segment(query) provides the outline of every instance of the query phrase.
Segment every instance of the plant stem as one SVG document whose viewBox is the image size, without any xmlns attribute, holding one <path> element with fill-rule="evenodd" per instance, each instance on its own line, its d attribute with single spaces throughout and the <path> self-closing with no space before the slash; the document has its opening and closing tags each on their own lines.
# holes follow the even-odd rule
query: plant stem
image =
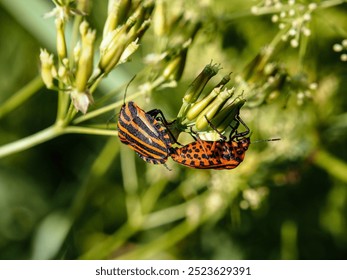
<svg viewBox="0 0 347 280">
<path fill-rule="evenodd" d="M 117 136 L 118 132 L 113 130 L 97 129 L 96 128 L 80 127 L 75 126 L 63 127 L 57 125 L 53 125 L 45 129 L 34 134 L 11 143 L 4 145 L 0 147 L 0 158 L 25 150 L 47 141 L 52 139 L 63 134 L 71 133 L 82 134 L 100 135 L 109 136 Z"/>
<path fill-rule="evenodd" d="M 151 242 L 139 247 L 128 253 L 121 255 L 118 259 L 148 259 L 152 258 L 156 254 L 172 246 L 193 232 L 198 226 L 198 224 L 194 224 L 189 222 L 190 221 L 185 220 L 175 227 L 169 231 L 163 234 L 158 238 Z"/>
<path fill-rule="evenodd" d="M 85 259 L 89 260 L 96 259 L 105 259 L 109 257 L 112 253 L 116 252 L 118 248 L 124 244 L 128 239 L 136 233 L 138 229 L 133 228 L 129 223 L 125 223 L 120 229 L 118 229 L 117 233 L 113 235 L 106 238 L 94 246 L 88 251 L 86 253 L 79 257 L 79 259 Z"/>
<path fill-rule="evenodd" d="M 313 160 L 314 164 L 318 166 L 323 169 L 331 175 L 346 183 L 347 183 L 347 166 L 346 162 L 342 161 L 326 151 L 322 150 L 319 150 L 314 153 Z"/>
<path fill-rule="evenodd" d="M 70 99 L 70 98 L 69 94 L 65 92 L 60 90 L 58 93 L 58 104 L 57 111 L 56 122 L 58 123 L 63 121 L 66 114 L 67 109 L 69 105 Z"/>
<path fill-rule="evenodd" d="M 324 1 L 320 3 L 319 3 L 318 7 L 321 8 L 327 8 L 335 6 L 342 4 L 346 2 L 346 0 L 331 0 L 329 1 Z"/>
<path fill-rule="evenodd" d="M 118 135 L 118 131 L 112 130 L 101 129 L 85 127 L 73 126 L 69 126 L 65 128 L 64 129 L 63 133 L 65 134 L 69 133 L 82 134 L 98 135 L 111 136 L 116 136 Z"/>
<path fill-rule="evenodd" d="M 15 93 L 7 100 L 0 106 L 0 118 L 1 118 L 19 106 L 23 103 L 38 91 L 43 85 L 43 83 L 40 75 L 39 75 L 18 91 Z"/>
<path fill-rule="evenodd" d="M 42 143 L 46 141 L 50 140 L 64 133 L 64 131 L 61 127 L 54 125 L 45 129 L 34 134 L 16 141 L 2 146 L 0 148 L 0 158 L 19 152 L 25 150 Z"/>
</svg>

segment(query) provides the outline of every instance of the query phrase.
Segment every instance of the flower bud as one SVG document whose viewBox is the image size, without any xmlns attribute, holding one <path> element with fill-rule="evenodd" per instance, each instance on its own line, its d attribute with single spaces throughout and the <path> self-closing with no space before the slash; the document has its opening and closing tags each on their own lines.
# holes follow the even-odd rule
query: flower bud
<svg viewBox="0 0 347 280">
<path fill-rule="evenodd" d="M 207 120 L 211 120 L 217 113 L 227 100 L 229 98 L 233 95 L 234 91 L 234 88 L 230 90 L 226 89 L 219 93 L 215 99 L 201 112 L 197 118 L 196 123 L 196 127 L 198 131 L 202 131 L 206 130 L 209 126 L 209 124 Z"/>
<path fill-rule="evenodd" d="M 67 52 L 65 36 L 64 29 L 65 24 L 63 20 L 59 18 L 58 17 L 55 21 L 57 33 L 57 49 L 58 57 L 61 59 L 67 57 Z"/>
<path fill-rule="evenodd" d="M 89 30 L 89 25 L 87 21 L 84 21 L 80 24 L 79 29 L 80 33 L 83 40 L 84 35 L 85 37 L 88 32 Z"/>
<path fill-rule="evenodd" d="M 91 6 L 90 0 L 78 0 L 77 3 L 77 10 L 81 15 L 85 15 L 89 14 Z"/>
<path fill-rule="evenodd" d="M 236 127 L 238 126 L 238 121 L 234 118 L 239 115 L 241 107 L 245 104 L 246 100 L 240 98 L 236 98 L 233 102 L 224 107 L 215 117 L 211 119 L 211 123 L 212 123 L 214 127 L 216 127 L 219 132 L 222 132 L 224 131 L 229 127 L 227 126 Z"/>
<path fill-rule="evenodd" d="M 167 7 L 166 2 L 162 0 L 158 0 L 156 4 L 155 11 L 153 17 L 153 22 L 154 22 L 153 26 L 155 35 L 160 37 L 167 33 L 167 16 L 166 11 L 167 13 Z"/>
<path fill-rule="evenodd" d="M 127 25 L 131 26 L 131 30 L 130 28 L 128 36 L 130 41 L 132 41 L 136 39 L 137 38 L 141 38 L 150 25 L 151 19 L 150 17 L 152 12 L 154 8 L 154 2 L 150 0 L 151 1 L 145 1 L 139 5 L 133 14 L 128 19 L 126 23 Z"/>
<path fill-rule="evenodd" d="M 183 99 L 183 103 L 177 116 L 180 121 L 178 122 L 184 122 L 187 112 L 192 105 L 199 97 L 208 82 L 213 76 L 217 74 L 220 68 L 219 69 L 219 64 L 214 64 L 213 66 L 210 62 L 210 64 L 206 65 L 202 72 L 200 73 L 190 85 L 184 95 Z"/>
<path fill-rule="evenodd" d="M 82 47 L 80 57 L 79 57 L 77 70 L 76 77 L 76 87 L 77 91 L 82 92 L 86 90 L 87 84 L 88 81 L 92 73 L 93 69 L 94 44 L 95 38 L 95 31 L 93 31 L 89 29 L 86 33 L 82 33 L 85 30 L 81 28 L 82 38 Z"/>
<path fill-rule="evenodd" d="M 104 38 L 100 46 L 100 52 L 101 54 L 98 68 L 105 74 L 109 73 L 117 64 L 123 52 L 128 44 L 128 39 L 127 34 L 126 27 L 125 25 L 109 33 L 106 38 Z"/>
<path fill-rule="evenodd" d="M 53 81 L 53 71 L 57 72 L 56 71 L 54 68 L 53 61 L 53 54 L 49 54 L 46 49 L 41 49 L 40 51 L 41 71 L 41 76 L 43 81 L 47 88 L 51 89 L 54 86 Z"/>
<path fill-rule="evenodd" d="M 209 64 L 207 65 L 206 65 L 202 72 L 199 74 L 189 87 L 184 96 L 183 100 L 188 103 L 193 103 L 197 100 L 207 83 L 211 78 L 217 74 L 220 69 L 218 64 L 214 64 L 214 65 Z"/>
<path fill-rule="evenodd" d="M 226 75 L 222 78 L 222 79 L 215 87 L 215 88 L 219 87 L 223 88 L 230 80 L 230 77 L 231 73 L 230 73 Z"/>
<path fill-rule="evenodd" d="M 164 70 L 162 76 L 163 76 L 165 80 L 173 80 L 178 81 L 181 77 L 182 76 L 186 61 L 186 58 L 188 49 L 186 48 L 182 50 L 179 55 L 169 62 L 169 63 Z"/>
<path fill-rule="evenodd" d="M 73 50 L 73 54 L 74 62 L 77 64 L 81 54 L 81 46 L 80 42 L 77 42 L 77 43 Z"/>
<path fill-rule="evenodd" d="M 129 44 L 124 51 L 121 56 L 119 60 L 118 64 L 121 64 L 127 62 L 130 56 L 137 50 L 139 46 L 138 41 L 139 40 L 137 37 L 137 39 Z"/>
<path fill-rule="evenodd" d="M 93 99 L 92 97 L 89 93 L 88 91 L 82 92 L 80 92 L 76 90 L 75 90 L 70 93 L 74 106 L 77 111 L 81 111 L 84 115 L 87 111 L 89 106 L 93 101 Z"/>
<path fill-rule="evenodd" d="M 107 37 L 108 33 L 116 29 L 119 25 L 123 24 L 129 13 L 131 6 L 131 0 L 111 0 L 110 2 L 109 0 L 108 11 L 108 15 L 105 24 L 103 32 L 103 37 Z"/>
<path fill-rule="evenodd" d="M 208 95 L 201 100 L 195 103 L 188 111 L 186 115 L 186 117 L 188 120 L 192 120 L 196 118 L 216 97 L 220 92 L 221 91 L 221 87 L 217 87 L 219 88 L 214 88 Z"/>
<path fill-rule="evenodd" d="M 150 26 L 151 25 L 151 21 L 149 20 L 145 20 L 140 27 L 141 28 L 138 28 L 136 32 L 130 37 L 131 39 L 129 40 L 134 40 L 136 38 L 142 39 L 140 38 L 142 38 L 144 34 Z"/>
<path fill-rule="evenodd" d="M 64 84 L 66 82 L 68 73 L 66 66 L 63 64 L 58 67 L 57 78 L 58 76 L 60 82 L 61 80 Z"/>
</svg>

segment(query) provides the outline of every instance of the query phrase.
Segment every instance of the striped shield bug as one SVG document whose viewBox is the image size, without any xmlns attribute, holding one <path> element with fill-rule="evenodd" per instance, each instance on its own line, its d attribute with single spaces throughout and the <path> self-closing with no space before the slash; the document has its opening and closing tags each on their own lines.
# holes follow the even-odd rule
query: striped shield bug
<svg viewBox="0 0 347 280">
<path fill-rule="evenodd" d="M 174 141 L 172 141 L 168 130 L 165 125 L 168 124 L 164 116 L 160 110 L 156 109 L 146 112 L 136 105 L 134 102 L 131 101 L 122 105 L 119 116 L 117 125 L 119 138 L 121 142 L 127 145 L 132 149 L 144 160 L 150 163 L 157 164 L 164 164 L 167 160 L 171 146 Z"/>
</svg>

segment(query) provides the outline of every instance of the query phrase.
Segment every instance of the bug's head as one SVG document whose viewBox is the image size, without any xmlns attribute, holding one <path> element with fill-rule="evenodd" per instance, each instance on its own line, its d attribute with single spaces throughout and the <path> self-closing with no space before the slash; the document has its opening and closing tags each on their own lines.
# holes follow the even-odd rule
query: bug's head
<svg viewBox="0 0 347 280">
<path fill-rule="evenodd" d="M 239 146 L 245 151 L 249 149 L 248 148 L 251 142 L 250 139 L 250 137 L 243 137 L 245 138 L 241 138 L 238 142 L 239 142 Z"/>
</svg>

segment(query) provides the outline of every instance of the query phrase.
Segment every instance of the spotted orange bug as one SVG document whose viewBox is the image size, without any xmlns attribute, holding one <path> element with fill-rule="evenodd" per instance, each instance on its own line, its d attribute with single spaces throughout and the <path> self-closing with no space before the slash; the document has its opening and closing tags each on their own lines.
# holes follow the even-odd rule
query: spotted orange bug
<svg viewBox="0 0 347 280">
<path fill-rule="evenodd" d="M 160 110 L 156 109 L 146 112 L 139 107 L 132 101 L 122 105 L 120 112 L 117 125 L 119 138 L 121 142 L 127 145 L 136 152 L 139 156 L 141 158 L 147 162 L 154 164 L 164 164 L 167 160 L 173 141 L 169 134 L 169 132 L 166 127 L 167 122 L 164 116 Z"/>
<path fill-rule="evenodd" d="M 244 160 L 245 154 L 250 144 L 250 137 L 244 137 L 235 141 L 232 140 L 228 141 L 218 140 L 220 141 L 207 141 L 199 139 L 182 147 L 174 149 L 170 155 L 173 160 L 181 164 L 192 168 L 201 169 L 231 169 L 235 168 Z"/>
<path fill-rule="evenodd" d="M 229 140 L 224 136 L 222 135 L 216 130 L 220 135 L 221 139 L 217 141 L 208 141 L 199 139 L 182 147 L 170 149 L 171 153 L 170 155 L 173 160 L 181 164 L 192 168 L 201 169 L 231 169 L 235 168 L 244 160 L 245 154 L 251 142 L 249 137 L 247 136 L 250 131 L 247 126 L 237 114 L 234 119 L 237 121 L 237 126 L 233 128 L 229 136 Z M 244 125 L 246 129 L 246 131 L 239 133 L 236 130 L 240 123 Z M 210 126 L 214 128 L 210 121 Z"/>
</svg>

